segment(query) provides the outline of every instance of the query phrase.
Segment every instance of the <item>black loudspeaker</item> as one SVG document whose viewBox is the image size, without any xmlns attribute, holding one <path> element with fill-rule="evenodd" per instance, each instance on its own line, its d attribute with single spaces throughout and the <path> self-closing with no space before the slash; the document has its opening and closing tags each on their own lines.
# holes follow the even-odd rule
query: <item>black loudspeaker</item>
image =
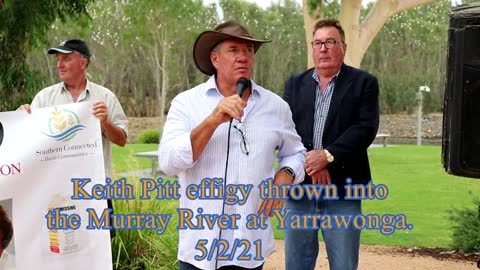
<svg viewBox="0 0 480 270">
<path fill-rule="evenodd" d="M 474 178 L 480 178 L 480 3 L 453 8 L 450 17 L 450 23 L 448 35 L 448 43 L 447 78 L 444 99 L 443 124 L 442 147 L 442 162 L 445 169 L 449 174 Z"/>
</svg>

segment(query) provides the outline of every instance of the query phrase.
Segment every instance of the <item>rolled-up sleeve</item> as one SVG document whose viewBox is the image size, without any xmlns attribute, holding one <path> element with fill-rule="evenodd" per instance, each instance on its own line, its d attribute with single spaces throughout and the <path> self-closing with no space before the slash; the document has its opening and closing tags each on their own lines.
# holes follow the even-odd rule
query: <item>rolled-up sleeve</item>
<svg viewBox="0 0 480 270">
<path fill-rule="evenodd" d="M 292 115 L 290 110 L 285 102 L 286 109 L 285 109 L 283 115 L 283 142 L 281 146 L 280 144 L 279 151 L 277 157 L 279 165 L 277 171 L 284 167 L 288 167 L 292 168 L 295 172 L 295 178 L 293 183 L 296 184 L 300 183 L 304 181 L 305 173 L 304 169 L 306 150 L 301 141 L 300 137 L 297 133 L 295 129 L 295 125 L 292 119 Z"/>
<path fill-rule="evenodd" d="M 194 166 L 193 158 L 193 154 L 190 136 L 192 128 L 190 126 L 188 112 L 184 96 L 180 95 L 171 101 L 172 102 L 162 134 L 158 152 L 159 166 L 162 171 L 171 176 L 177 175 L 181 172 Z"/>
<path fill-rule="evenodd" d="M 108 103 L 109 113 L 109 117 L 112 123 L 116 126 L 124 130 L 126 136 L 128 136 L 128 121 L 123 109 L 118 99 L 115 95 L 111 94 L 105 98 Z"/>
</svg>

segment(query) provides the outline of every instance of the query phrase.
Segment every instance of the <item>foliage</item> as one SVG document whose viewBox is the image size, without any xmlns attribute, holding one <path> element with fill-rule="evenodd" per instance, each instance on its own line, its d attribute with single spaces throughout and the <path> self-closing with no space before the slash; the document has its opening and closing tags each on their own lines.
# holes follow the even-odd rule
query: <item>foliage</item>
<svg viewBox="0 0 480 270">
<path fill-rule="evenodd" d="M 159 144 L 160 132 L 159 130 L 147 130 L 143 132 L 139 135 L 139 136 L 136 143 L 139 144 Z"/>
<path fill-rule="evenodd" d="M 116 231 L 116 236 L 112 242 L 112 253 L 114 270 L 146 269 L 154 269 L 171 270 L 178 269 L 177 259 L 176 261 L 178 238 L 178 233 L 175 227 L 175 221 L 179 219 L 175 211 L 178 206 L 178 202 L 165 200 L 139 200 L 141 189 L 138 179 L 128 178 L 127 181 L 134 186 L 135 200 L 113 200 L 115 213 L 127 214 L 136 213 L 151 214 L 172 214 L 171 220 L 164 234 L 158 236 L 154 230 L 126 230 Z M 112 161 L 115 172 L 135 171 L 142 169 L 150 168 L 151 164 L 147 159 L 133 157 L 134 153 L 138 152 L 151 151 L 157 149 L 156 145 L 150 144 L 127 144 L 124 148 L 113 144 L 112 151 Z M 174 179 L 165 179 L 172 181 Z"/>
<path fill-rule="evenodd" d="M 450 211 L 450 221 L 454 224 L 452 228 L 453 233 L 452 236 L 452 242 L 451 246 L 453 249 L 460 250 L 464 252 L 480 252 L 480 198 L 474 199 L 473 205 L 468 207 L 460 208 L 456 208 Z"/>
<path fill-rule="evenodd" d="M 50 46 L 68 38 L 78 37 L 86 40 L 93 54 L 92 62 L 88 69 L 88 78 L 114 91 L 128 116 L 162 116 L 168 112 L 170 102 L 175 95 L 204 81 L 207 77 L 199 72 L 192 59 L 192 48 L 196 37 L 204 30 L 211 29 L 222 20 L 235 19 L 246 25 L 253 36 L 273 40 L 262 46 L 256 55 L 253 80 L 282 96 L 285 81 L 289 76 L 305 69 L 307 65 L 307 51 L 302 10 L 295 0 L 274 1 L 270 7 L 263 9 L 244 0 L 220 0 L 219 4 L 223 14 L 223 19 L 218 17 L 216 4 L 205 6 L 201 0 L 169 1 L 125 0 L 76 0 L 83 3 L 89 2 L 86 8 L 90 16 L 73 16 L 55 20 L 54 25 L 43 23 L 51 28 L 43 38 Z M 447 0 L 439 0 L 423 6 L 402 12 L 389 19 L 375 39 L 363 59 L 362 68 L 377 76 L 380 84 L 381 109 L 383 113 L 413 112 L 416 107 L 415 93 L 421 85 L 428 85 L 433 91 L 424 95 L 424 112 L 440 112 L 443 102 L 443 92 L 446 64 L 448 18 L 451 2 Z M 0 101 L 14 109 L 41 88 L 58 80 L 56 76 L 55 57 L 46 55 L 45 48 L 25 51 L 28 57 L 28 69 L 37 73 L 22 72 L 28 85 L 27 97 L 14 100 L 14 91 L 0 97 Z M 322 1 L 322 17 L 331 18 L 338 16 L 340 0 Z M 361 11 L 362 19 L 374 5 L 370 4 Z M 17 52 L 16 48 L 5 51 Z M 347 44 L 351 48 L 356 44 Z M 0 68 L 9 67 L 2 64 Z"/>
<path fill-rule="evenodd" d="M 178 234 L 173 224 L 169 224 L 166 230 L 162 235 L 158 235 L 155 230 L 124 230 L 116 231 L 116 236 L 112 242 L 112 252 L 114 269 L 120 270 L 141 269 L 152 269 L 173 270 L 179 268 L 176 258 L 177 252 Z M 116 213 L 123 214 L 136 214 L 140 213 L 145 214 L 172 214 L 171 220 L 176 220 L 176 209 L 178 206 L 178 202 L 172 201 L 144 200 L 136 199 L 134 200 L 118 200 L 114 201 L 114 208 Z M 135 197 L 140 198 L 141 188 L 138 181 L 130 181 L 134 186 Z"/>
<path fill-rule="evenodd" d="M 284 84 L 285 80 L 291 75 L 305 69 L 306 65 L 306 44 L 303 23 L 303 17 L 301 9 L 295 1 L 291 0 L 284 1 L 283 5 L 275 4 L 265 10 L 263 10 L 253 3 L 248 3 L 242 0 L 221 0 L 220 2 L 225 18 L 234 19 L 245 25 L 252 36 L 262 39 L 271 39 L 272 43 L 264 44 L 256 54 L 255 61 L 254 80 L 263 86 L 281 95 L 283 94 Z"/>
<path fill-rule="evenodd" d="M 0 70 L 0 110 L 13 110 L 20 104 L 29 102 L 33 93 L 37 90 L 38 85 L 42 83 L 42 76 L 38 73 L 31 70 L 27 62 L 27 55 L 30 50 L 39 44 L 45 42 L 44 36 L 57 17 L 63 20 L 68 17 L 86 13 L 86 5 L 93 0 L 13 0 L 11 1 L 0 1 L 0 22 Z"/>
<path fill-rule="evenodd" d="M 445 83 L 448 18 L 450 10 L 450 0 L 440 0 L 399 13 L 390 18 L 376 37 L 366 54 L 361 66 L 378 77 L 381 91 L 380 96 L 382 113 L 412 112 L 417 105 L 416 94 L 419 86 L 427 85 L 431 88 L 432 92 L 424 94 L 424 112 L 439 112 L 442 108 L 444 87 Z"/>
</svg>

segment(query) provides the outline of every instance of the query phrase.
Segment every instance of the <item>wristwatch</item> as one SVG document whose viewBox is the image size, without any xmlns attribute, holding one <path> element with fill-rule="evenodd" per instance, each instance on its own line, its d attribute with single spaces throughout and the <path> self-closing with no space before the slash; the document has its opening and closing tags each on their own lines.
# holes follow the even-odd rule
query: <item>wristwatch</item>
<svg viewBox="0 0 480 270">
<path fill-rule="evenodd" d="M 328 150 L 324 149 L 324 151 L 326 155 L 327 161 L 330 163 L 334 161 L 334 157 Z"/>
<path fill-rule="evenodd" d="M 295 173 L 293 169 L 287 166 L 288 167 L 283 167 L 282 170 L 284 170 L 288 175 L 292 177 L 293 180 L 295 177 Z"/>
</svg>

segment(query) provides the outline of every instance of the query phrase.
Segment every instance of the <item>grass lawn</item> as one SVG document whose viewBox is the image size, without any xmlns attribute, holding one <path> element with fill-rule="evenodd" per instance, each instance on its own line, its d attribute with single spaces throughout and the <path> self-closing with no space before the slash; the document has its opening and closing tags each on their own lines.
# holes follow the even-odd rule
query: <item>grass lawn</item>
<svg viewBox="0 0 480 270">
<path fill-rule="evenodd" d="M 415 225 L 412 230 L 398 231 L 389 236 L 383 235 L 377 231 L 371 231 L 363 230 L 362 235 L 362 244 L 373 244 L 428 247 L 448 247 L 450 242 L 450 231 L 451 223 L 448 218 L 448 211 L 457 208 L 467 207 L 471 208 L 475 207 L 472 201 L 473 195 L 480 196 L 480 180 L 452 176 L 445 173 L 441 164 L 441 148 L 437 146 L 393 146 L 384 148 L 373 148 L 369 150 L 369 154 L 372 170 L 372 176 L 374 184 L 386 184 L 389 189 L 389 196 L 384 200 L 363 201 L 363 214 L 405 214 L 407 218 L 407 223 Z M 156 150 L 158 145 L 136 144 L 129 144 L 125 148 L 113 147 L 113 154 L 114 167 L 116 172 L 135 170 L 142 168 L 150 168 L 150 160 L 134 157 L 133 153 L 138 152 Z M 275 231 L 275 236 L 278 240 L 283 238 L 283 231 Z M 274 229 L 278 220 L 273 219 Z"/>
<path fill-rule="evenodd" d="M 112 145 L 112 155 L 113 171 L 117 173 L 121 172 L 132 171 L 143 169 L 151 168 L 151 164 L 150 160 L 146 158 L 138 157 L 133 156 L 134 153 L 141 152 L 157 150 L 159 145 L 155 144 L 128 144 L 124 147 L 120 147 L 116 145 Z"/>
<path fill-rule="evenodd" d="M 410 231 L 398 231 L 390 236 L 384 236 L 374 231 L 368 231 L 362 232 L 362 243 L 411 246 L 448 247 L 451 234 L 450 230 L 451 224 L 448 218 L 448 211 L 456 208 L 473 207 L 473 195 L 480 196 L 480 180 L 453 176 L 446 173 L 441 164 L 441 146 L 394 146 L 385 148 L 373 148 L 369 151 L 374 183 L 385 183 L 389 188 L 390 193 L 388 198 L 383 201 L 376 200 L 364 202 L 363 213 L 401 213 L 406 215 L 408 222 L 414 225 L 414 229 Z"/>
</svg>

